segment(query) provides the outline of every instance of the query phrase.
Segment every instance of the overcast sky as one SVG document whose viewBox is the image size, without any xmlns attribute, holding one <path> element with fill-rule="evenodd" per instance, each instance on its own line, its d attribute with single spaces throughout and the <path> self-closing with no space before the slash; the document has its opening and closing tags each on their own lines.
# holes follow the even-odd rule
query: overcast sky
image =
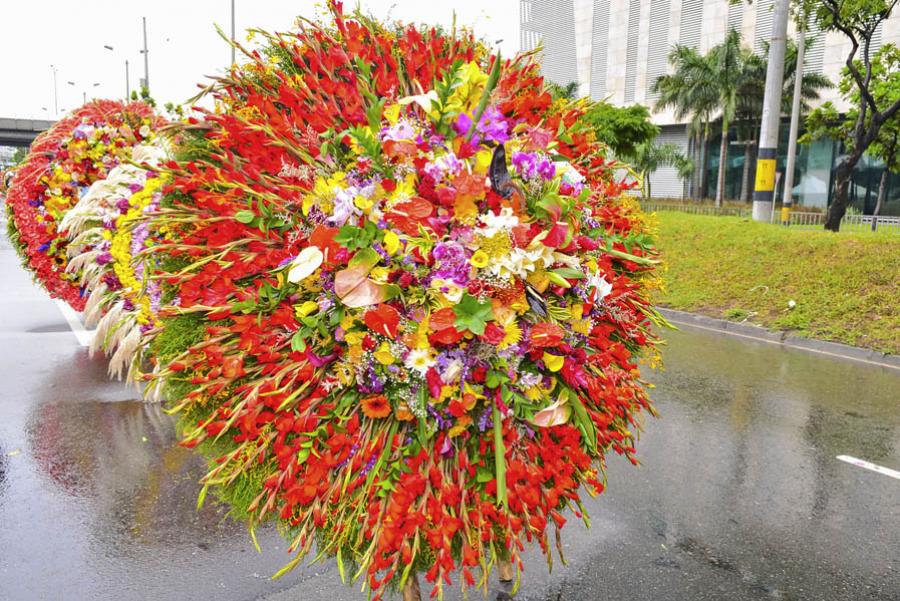
<svg viewBox="0 0 900 601">
<path fill-rule="evenodd" d="M 80 106 L 83 91 L 90 97 L 122 97 L 125 93 L 125 59 L 130 62 L 132 90 L 136 88 L 143 71 L 141 18 L 147 16 L 150 88 L 158 103 L 181 102 L 194 95 L 204 76 L 222 71 L 230 59 L 230 49 L 214 30 L 215 22 L 227 32 L 230 28 L 230 0 L 29 0 L 4 0 L 0 5 L 0 117 L 54 118 L 53 64 L 57 71 L 58 108 L 61 112 Z M 388 16 L 406 21 L 450 24 L 455 9 L 458 23 L 467 25 L 490 41 L 502 39 L 501 48 L 505 56 L 516 52 L 519 44 L 518 0 L 435 2 L 431 0 L 362 0 L 363 9 L 382 18 Z M 287 30 L 297 15 L 312 17 L 321 12 L 313 0 L 235 0 L 237 39 L 244 41 L 246 28 L 255 27 L 271 30 Z M 346 12 L 356 3 L 345 2 Z"/>
</svg>

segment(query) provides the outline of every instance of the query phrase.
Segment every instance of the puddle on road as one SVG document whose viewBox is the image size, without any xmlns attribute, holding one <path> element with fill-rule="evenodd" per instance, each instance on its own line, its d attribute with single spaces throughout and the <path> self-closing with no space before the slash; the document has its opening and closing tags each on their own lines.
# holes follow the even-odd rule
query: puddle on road
<svg viewBox="0 0 900 601">
<path fill-rule="evenodd" d="M 114 402 L 92 401 L 47 403 L 36 406 L 26 426 L 29 453 L 36 465 L 38 474 L 49 481 L 59 491 L 77 500 L 81 511 L 88 515 L 92 536 L 121 548 L 122 544 L 160 545 L 201 543 L 208 538 L 222 535 L 221 529 L 244 530 L 239 526 L 223 519 L 224 511 L 213 502 L 198 512 L 195 507 L 199 480 L 206 470 L 201 457 L 177 445 L 174 419 L 163 411 L 161 406 L 136 400 Z"/>
</svg>

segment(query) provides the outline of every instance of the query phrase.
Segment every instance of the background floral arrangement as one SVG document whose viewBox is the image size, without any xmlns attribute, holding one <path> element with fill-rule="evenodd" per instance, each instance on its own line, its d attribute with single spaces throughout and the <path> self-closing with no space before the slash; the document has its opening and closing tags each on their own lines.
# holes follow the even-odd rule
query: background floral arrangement
<svg viewBox="0 0 900 601">
<path fill-rule="evenodd" d="M 457 573 L 463 587 L 483 586 L 498 561 L 518 567 L 525 544 L 536 542 L 552 563 L 551 533 L 558 549 L 567 511 L 586 520 L 579 492 L 601 493 L 606 452 L 622 453 L 636 463 L 633 446 L 642 413 L 653 412 L 637 367 L 641 356 L 655 359 L 653 324 L 665 324 L 649 304 L 648 293 L 657 283 L 652 232 L 616 172 L 582 118 L 585 102 L 553 101 L 530 54 L 504 61 L 468 33 L 380 23 L 358 14 L 346 19 L 338 2 L 327 25 L 302 20 L 296 33 L 253 32 L 262 43 L 210 89 L 217 106 L 180 124 L 172 149 L 154 133 L 162 122 L 147 104 L 98 101 L 81 108 L 38 139 L 10 189 L 11 231 L 28 265 L 52 295 L 64 298 L 99 326 L 95 345 L 112 355 L 110 373 L 144 373 L 148 394 L 163 396 L 180 417 L 184 446 L 197 447 L 212 460 L 198 503 L 213 489 L 249 527 L 275 520 L 290 541 L 290 571 L 316 546 L 318 557 L 335 557 L 342 578 L 361 579 L 377 599 L 390 587 L 407 588 L 422 571 L 438 597 Z"/>
<path fill-rule="evenodd" d="M 76 310 L 82 310 L 86 303 L 79 285 L 81 275 L 67 271 L 67 237 L 59 226 L 61 220 L 95 182 L 104 178 L 121 160 L 130 158 L 132 146 L 152 137 L 159 120 L 149 105 L 143 102 L 124 103 L 111 100 L 95 100 L 70 113 L 37 138 L 25 160 L 17 170 L 7 195 L 7 203 L 9 235 L 21 257 L 24 265 L 53 297 L 64 299 Z"/>
<path fill-rule="evenodd" d="M 81 275 L 81 284 L 86 293 L 85 326 L 96 326 L 91 351 L 102 349 L 110 356 L 109 374 L 121 378 L 123 371 L 131 376 L 139 365 L 139 352 L 146 344 L 144 337 L 158 325 L 157 312 L 160 299 L 160 287 L 158 282 L 147 277 L 153 269 L 145 264 L 152 259 L 152 248 L 158 240 L 151 232 L 151 217 L 159 206 L 164 180 L 157 170 L 168 154 L 163 138 L 157 137 L 150 142 L 133 147 L 131 160 L 114 167 L 105 179 L 96 181 L 73 209 L 66 214 L 59 225 L 69 236 L 67 272 Z"/>
<path fill-rule="evenodd" d="M 347 20 L 333 4 L 333 24 L 302 23 L 297 34 L 265 34 L 259 50 L 245 51 L 250 60 L 211 87 L 218 107 L 184 127 L 182 145 L 163 170 L 169 180 L 154 227 L 164 228 L 170 239 L 155 246 L 163 289 L 162 328 L 148 348 L 156 367 L 148 382 L 182 417 L 185 446 L 199 445 L 213 460 L 199 502 L 212 486 L 250 526 L 276 519 L 290 541 L 293 568 L 315 545 L 319 556 L 335 556 L 342 577 L 363 578 L 378 599 L 389 586 L 404 587 L 421 570 L 438 595 L 457 570 L 464 586 L 482 585 L 498 560 L 519 565 L 524 543 L 536 541 L 550 560 L 550 531 L 563 527 L 566 509 L 583 516 L 579 490 L 602 491 L 604 454 L 610 450 L 631 457 L 640 412 L 652 410 L 637 369 L 638 356 L 653 349 L 652 322 L 662 323 L 648 302 L 655 253 L 648 227 L 598 145 L 581 121 L 582 103 L 553 102 L 530 55 L 503 61 L 467 33 L 382 25 L 358 14 Z"/>
</svg>

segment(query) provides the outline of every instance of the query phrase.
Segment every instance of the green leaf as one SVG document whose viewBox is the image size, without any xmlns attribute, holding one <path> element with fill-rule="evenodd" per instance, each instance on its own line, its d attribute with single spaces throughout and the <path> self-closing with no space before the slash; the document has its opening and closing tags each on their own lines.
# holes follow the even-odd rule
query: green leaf
<svg viewBox="0 0 900 601">
<path fill-rule="evenodd" d="M 459 303 L 453 307 L 456 318 L 455 324 L 458 329 L 463 330 L 467 330 L 477 335 L 483 334 L 485 329 L 486 323 L 494 319 L 490 301 L 480 302 L 474 297 L 466 292 Z"/>
<path fill-rule="evenodd" d="M 307 346 L 302 333 L 297 331 L 293 336 L 291 340 L 291 347 L 292 351 L 301 352 L 305 351 Z"/>
<path fill-rule="evenodd" d="M 255 215 L 252 211 L 248 210 L 238 211 L 235 215 L 236 220 L 241 223 L 248 224 L 254 220 Z"/>
<path fill-rule="evenodd" d="M 567 279 L 583 279 L 587 276 L 581 271 L 576 269 L 570 268 L 558 268 L 551 271 Z"/>
<path fill-rule="evenodd" d="M 495 450 L 494 448 L 497 485 L 497 501 L 502 507 L 507 507 L 506 467 L 505 454 L 505 444 L 502 432 L 502 419 L 498 408 L 495 402 L 492 408 L 492 412 Z"/>
</svg>

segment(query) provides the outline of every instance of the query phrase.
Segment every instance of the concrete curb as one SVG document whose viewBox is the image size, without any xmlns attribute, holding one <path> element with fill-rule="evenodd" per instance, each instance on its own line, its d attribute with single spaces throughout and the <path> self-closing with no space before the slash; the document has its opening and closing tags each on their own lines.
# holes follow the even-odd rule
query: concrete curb
<svg viewBox="0 0 900 601">
<path fill-rule="evenodd" d="M 794 336 L 787 332 L 775 331 L 751 324 L 733 322 L 682 311 L 657 307 L 659 312 L 674 325 L 691 327 L 769 343 L 844 360 L 849 360 L 900 371 L 900 356 L 881 353 L 876 351 L 828 341 Z"/>
</svg>

